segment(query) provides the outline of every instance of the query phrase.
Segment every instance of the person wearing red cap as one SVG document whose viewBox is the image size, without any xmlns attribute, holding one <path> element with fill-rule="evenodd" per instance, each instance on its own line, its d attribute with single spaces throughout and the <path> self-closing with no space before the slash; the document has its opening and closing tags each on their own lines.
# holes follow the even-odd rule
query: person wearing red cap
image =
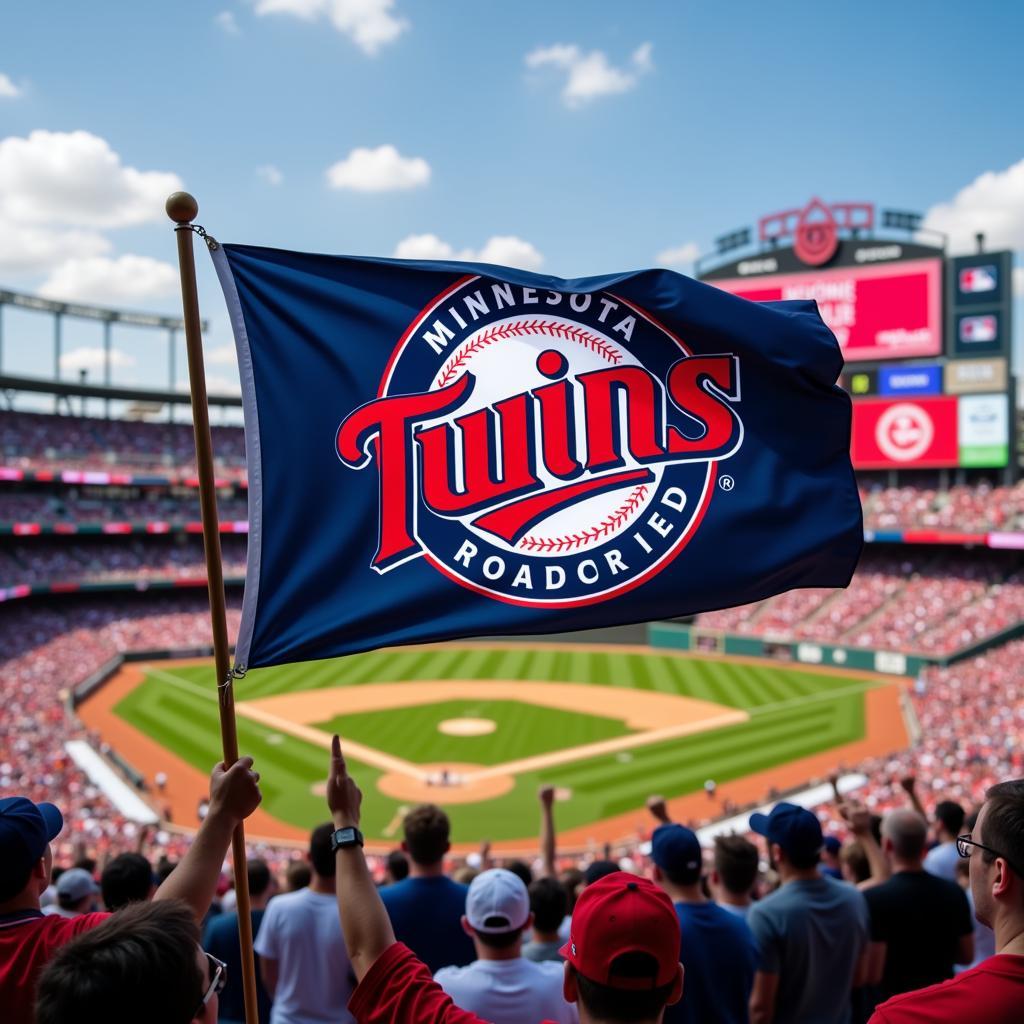
<svg viewBox="0 0 1024 1024">
<path fill-rule="evenodd" d="M 683 985 L 683 969 L 679 961 L 679 924 L 671 900 L 650 881 L 617 871 L 586 887 L 575 907 L 568 941 L 561 951 L 565 959 L 563 990 L 567 1002 L 577 1004 L 580 1024 L 661 1024 L 666 1006 L 679 1001 Z M 346 943 L 358 983 L 348 1007 L 360 1024 L 484 1024 L 481 1018 L 455 1005 L 412 952 L 397 941 L 363 854 L 359 825 L 362 794 L 348 772 L 337 735 L 333 737 L 326 797 L 337 830 L 333 838 L 337 859 L 337 891 L 339 912 Z"/>
<path fill-rule="evenodd" d="M 106 922 L 110 913 L 87 913 L 71 918 L 41 913 L 40 898 L 50 880 L 53 859 L 50 844 L 60 833 L 65 822 L 58 808 L 48 803 L 35 804 L 22 796 L 0 799 L 0 1018 L 4 1024 L 29 1024 L 33 1019 L 33 1003 L 39 975 L 57 950 L 80 935 Z M 252 770 L 252 758 L 245 757 L 228 769 L 219 764 L 212 774 L 210 812 L 185 856 L 156 892 L 154 900 L 181 899 L 191 908 L 197 922 L 202 920 L 214 896 L 217 880 L 236 825 L 250 815 L 261 800 L 257 773 Z"/>
</svg>

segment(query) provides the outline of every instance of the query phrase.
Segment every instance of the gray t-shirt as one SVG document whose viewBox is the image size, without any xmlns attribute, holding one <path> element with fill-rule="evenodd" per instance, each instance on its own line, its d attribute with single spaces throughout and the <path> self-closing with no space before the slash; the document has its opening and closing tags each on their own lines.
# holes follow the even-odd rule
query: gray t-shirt
<svg viewBox="0 0 1024 1024">
<path fill-rule="evenodd" d="M 848 1024 L 850 1017 L 850 997 L 855 966 L 869 939 L 868 909 L 863 895 L 849 884 L 826 877 L 816 879 L 792 881 L 751 907 L 747 920 L 758 945 L 758 970 L 779 975 L 774 1024 Z"/>
<path fill-rule="evenodd" d="M 522 956 L 526 959 L 536 962 L 551 961 L 559 961 L 563 960 L 559 951 L 564 943 L 557 941 L 547 941 L 543 942 L 529 941 L 522 946 Z"/>
</svg>

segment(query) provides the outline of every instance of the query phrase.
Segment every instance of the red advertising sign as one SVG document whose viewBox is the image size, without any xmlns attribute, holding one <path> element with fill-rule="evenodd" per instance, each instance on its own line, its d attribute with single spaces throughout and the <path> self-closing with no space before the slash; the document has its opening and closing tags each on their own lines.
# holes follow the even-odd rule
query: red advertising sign
<svg viewBox="0 0 1024 1024">
<path fill-rule="evenodd" d="M 867 266 L 834 268 L 811 272 L 708 281 L 714 285 L 749 300 L 814 299 L 824 320 L 836 335 L 847 361 L 890 359 L 939 355 L 942 349 L 941 318 L 942 263 L 940 259 L 921 259 Z"/>
<path fill-rule="evenodd" d="M 958 418 L 958 398 L 949 396 L 886 401 L 869 400 L 854 402 L 851 451 L 853 464 L 857 469 L 956 467 L 959 463 Z"/>
</svg>

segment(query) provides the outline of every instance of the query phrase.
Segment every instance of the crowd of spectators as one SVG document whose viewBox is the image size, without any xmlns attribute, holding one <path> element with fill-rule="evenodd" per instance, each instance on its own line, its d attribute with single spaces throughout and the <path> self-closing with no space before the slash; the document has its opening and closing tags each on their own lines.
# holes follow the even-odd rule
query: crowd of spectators
<svg viewBox="0 0 1024 1024">
<path fill-rule="evenodd" d="M 51 584 L 165 579 L 176 580 L 206 579 L 206 572 L 202 540 L 198 535 L 177 534 L 158 536 L 133 536 L 77 538 L 72 542 L 47 538 L 15 539 L 0 548 L 0 588 L 24 584 Z M 220 538 L 225 576 L 245 575 L 246 539 L 244 535 L 227 534 Z"/>
<path fill-rule="evenodd" d="M 878 531 L 890 530 L 926 529 L 968 532 L 1010 532 L 1024 529 L 1024 481 L 1011 485 L 995 485 L 983 480 L 977 483 L 946 486 L 914 484 L 891 487 L 880 482 L 860 487 L 866 529 Z"/>
<path fill-rule="evenodd" d="M 864 554 L 848 589 L 813 589 L 792 591 L 757 603 L 697 615 L 696 626 L 777 640 L 803 640 L 947 655 L 1004 630 L 1024 618 L 1024 575 L 1018 557 L 1009 552 L 947 552 L 940 554 L 924 549 L 903 549 L 897 556 L 871 550 Z"/>
<path fill-rule="evenodd" d="M 83 490 L 75 487 L 64 487 L 58 491 L 37 489 L 16 491 L 9 489 L 0 492 L 0 523 L 38 523 L 43 525 L 124 522 L 135 523 L 153 521 L 172 523 L 198 522 L 200 518 L 198 490 L 185 489 L 172 493 L 165 489 L 152 489 L 139 495 L 121 496 L 117 488 L 100 487 Z M 247 517 L 247 497 L 244 493 L 237 496 L 223 495 L 218 498 L 218 514 L 222 521 L 244 521 Z"/>
<path fill-rule="evenodd" d="M 25 470 L 54 469 L 73 469 L 115 472 L 155 472 L 181 474 L 194 473 L 195 462 L 192 423 L 165 423 L 19 412 L 0 411 L 0 461 L 6 466 Z M 241 427 L 216 427 L 212 428 L 214 450 L 218 469 L 237 478 L 245 463 L 244 436 Z"/>
<path fill-rule="evenodd" d="M 256 961 L 254 994 L 261 1023 L 334 1021 L 454 1024 L 575 1024 L 689 1022 L 696 1024 L 895 1024 L 1018 1021 L 1024 988 L 1024 780 L 1001 781 L 966 803 L 919 791 L 912 776 L 901 779 L 902 799 L 882 816 L 858 800 L 838 797 L 831 810 L 844 824 L 840 837 L 823 829 L 822 814 L 785 801 L 748 817 L 748 835 L 721 836 L 706 850 L 691 827 L 672 821 L 662 801 L 651 800 L 651 838 L 629 863 L 594 860 L 584 870 L 559 868 L 550 791 L 540 791 L 541 847 L 534 861 L 499 864 L 484 852 L 455 880 L 445 871 L 451 824 L 441 807 L 421 804 L 404 815 L 401 844 L 380 878 L 364 854 L 359 826 L 363 798 L 334 736 L 325 788 L 327 821 L 313 830 L 307 851 L 282 871 L 251 855 L 245 870 Z M 222 872 L 232 831 L 260 802 L 258 765 L 244 758 L 212 772 L 209 814 L 180 860 L 155 862 L 143 835 L 136 851 L 108 859 L 63 861 L 53 847 L 75 811 L 18 795 L 0 799 L 0 1001 L 11 1024 L 84 1020 L 179 1022 L 242 1021 L 244 957 L 238 925 L 239 898 Z"/>
</svg>

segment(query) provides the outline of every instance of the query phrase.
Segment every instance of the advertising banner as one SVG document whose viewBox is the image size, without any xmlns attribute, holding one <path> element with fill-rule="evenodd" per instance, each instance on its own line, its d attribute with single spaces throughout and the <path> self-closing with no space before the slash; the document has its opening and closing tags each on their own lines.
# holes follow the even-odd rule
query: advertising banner
<svg viewBox="0 0 1024 1024">
<path fill-rule="evenodd" d="M 921 357 L 939 355 L 942 348 L 941 290 L 942 286 L 942 263 L 940 259 L 921 259 L 869 266 L 833 268 L 812 272 L 776 275 L 754 279 L 711 280 L 707 282 L 755 302 L 788 299 L 815 300 L 823 319 L 836 335 L 847 362 Z"/>
<path fill-rule="evenodd" d="M 924 366 L 881 367 L 878 377 L 879 383 L 878 392 L 882 395 L 907 395 L 916 396 L 942 394 L 942 368 L 936 364 Z"/>
<path fill-rule="evenodd" d="M 907 468 L 1005 467 L 1009 457 L 1009 403 L 1006 393 L 998 395 L 939 396 L 897 400 L 855 400 L 851 448 L 853 465 L 858 469 Z"/>
<path fill-rule="evenodd" d="M 887 468 L 933 468 L 958 466 L 958 442 L 957 399 L 953 397 L 934 397 L 907 401 L 868 400 L 854 403 L 852 457 L 855 468 L 864 469 Z"/>
<path fill-rule="evenodd" d="M 1006 358 L 995 358 L 994 359 L 960 360 L 951 360 L 944 366 L 944 391 L 949 394 L 1006 392 L 1008 385 L 1008 370 Z"/>
</svg>

